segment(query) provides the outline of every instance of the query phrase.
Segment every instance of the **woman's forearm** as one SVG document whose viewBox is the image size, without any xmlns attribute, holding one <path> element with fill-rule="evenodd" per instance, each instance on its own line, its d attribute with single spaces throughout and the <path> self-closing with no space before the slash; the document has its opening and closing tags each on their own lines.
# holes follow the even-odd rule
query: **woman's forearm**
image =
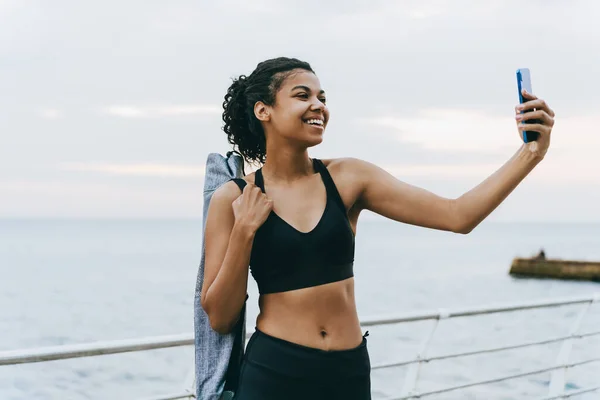
<svg viewBox="0 0 600 400">
<path fill-rule="evenodd" d="M 540 156 L 533 152 L 524 144 L 509 161 L 480 184 L 455 200 L 455 211 L 460 222 L 460 233 L 468 233 L 480 223 L 494 210 L 499 206 L 502 202 L 534 168 L 542 159 Z"/>
<path fill-rule="evenodd" d="M 236 224 L 232 230 L 227 250 L 223 262 L 215 279 L 208 290 L 203 305 L 208 315 L 213 329 L 221 333 L 228 333 L 239 318 L 239 314 L 246 299 L 250 256 L 255 233 L 246 227 Z"/>
</svg>

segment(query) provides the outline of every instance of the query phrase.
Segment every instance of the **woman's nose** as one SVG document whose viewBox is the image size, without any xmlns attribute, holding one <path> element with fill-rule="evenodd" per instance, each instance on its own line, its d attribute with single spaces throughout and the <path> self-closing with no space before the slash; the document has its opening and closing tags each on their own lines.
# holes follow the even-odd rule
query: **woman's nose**
<svg viewBox="0 0 600 400">
<path fill-rule="evenodd" d="M 312 110 L 324 110 L 325 108 L 325 104 L 318 99 L 317 99 L 313 101 L 311 107 Z"/>
</svg>

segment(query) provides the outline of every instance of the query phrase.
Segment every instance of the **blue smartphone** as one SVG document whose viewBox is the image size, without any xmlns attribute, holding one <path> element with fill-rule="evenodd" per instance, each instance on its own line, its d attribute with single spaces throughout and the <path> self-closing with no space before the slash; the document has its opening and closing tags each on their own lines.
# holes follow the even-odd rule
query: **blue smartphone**
<svg viewBox="0 0 600 400">
<path fill-rule="evenodd" d="M 530 70 L 527 68 L 520 68 L 516 72 L 519 100 L 521 104 L 527 101 L 522 97 L 522 89 L 525 89 L 529 94 L 533 93 L 531 83 L 531 79 Z M 534 131 L 523 131 L 522 134 L 524 143 L 527 143 L 538 139 L 539 133 Z M 526 123 L 541 123 L 541 121 L 536 119 L 524 121 Z M 524 112 L 530 112 L 534 110 L 528 110 Z"/>
</svg>

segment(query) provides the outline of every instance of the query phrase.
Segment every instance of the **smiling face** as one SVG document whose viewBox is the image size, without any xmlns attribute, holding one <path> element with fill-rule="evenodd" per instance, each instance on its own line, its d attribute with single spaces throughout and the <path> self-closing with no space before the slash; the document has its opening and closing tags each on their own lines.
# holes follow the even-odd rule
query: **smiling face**
<svg viewBox="0 0 600 400">
<path fill-rule="evenodd" d="M 310 147 L 322 142 L 325 128 L 329 120 L 329 111 L 326 105 L 326 96 L 315 73 L 303 70 L 296 70 L 284 80 L 275 97 L 275 104 L 271 107 L 258 102 L 254 112 L 262 122 L 268 140 L 273 139 L 283 139 L 301 146 Z"/>
</svg>

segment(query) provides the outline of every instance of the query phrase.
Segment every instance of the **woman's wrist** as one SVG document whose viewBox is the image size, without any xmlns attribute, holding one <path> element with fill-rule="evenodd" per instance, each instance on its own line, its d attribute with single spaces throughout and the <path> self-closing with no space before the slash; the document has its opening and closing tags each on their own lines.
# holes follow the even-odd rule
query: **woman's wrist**
<svg viewBox="0 0 600 400">
<path fill-rule="evenodd" d="M 535 166 L 543 160 L 545 156 L 545 152 L 543 154 L 538 151 L 537 143 L 533 142 L 529 143 L 524 143 L 521 147 L 518 153 L 518 158 L 524 162 L 529 165 Z"/>
<path fill-rule="evenodd" d="M 256 228 L 250 224 L 246 223 L 242 221 L 236 221 L 233 228 L 232 233 L 236 234 L 240 238 L 249 240 L 253 240 L 256 233 Z"/>
</svg>

